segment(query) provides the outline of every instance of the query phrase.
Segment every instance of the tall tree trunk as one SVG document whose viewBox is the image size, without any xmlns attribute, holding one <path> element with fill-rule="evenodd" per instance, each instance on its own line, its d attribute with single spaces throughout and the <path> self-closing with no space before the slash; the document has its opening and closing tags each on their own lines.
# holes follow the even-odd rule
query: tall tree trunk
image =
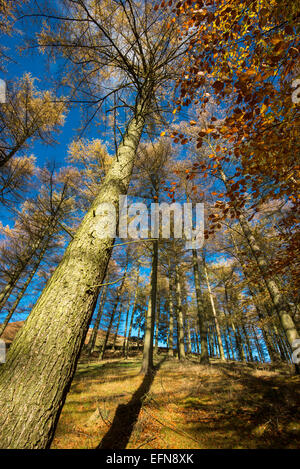
<svg viewBox="0 0 300 469">
<path fill-rule="evenodd" d="M 121 319 L 122 313 L 123 311 L 122 304 L 119 310 L 119 313 L 117 323 L 115 332 L 112 345 L 112 351 L 115 351 L 116 349 L 116 343 L 119 330 Z M 127 308 L 127 314 L 130 307 L 130 301 Z"/>
<path fill-rule="evenodd" d="M 194 248 L 192 251 L 193 268 L 194 272 L 194 280 L 196 293 L 198 321 L 200 330 L 201 352 L 200 363 L 205 364 L 209 363 L 208 350 L 207 338 L 208 334 L 207 327 L 207 319 L 204 308 L 204 303 L 200 280 L 199 265 L 197 252 Z"/>
<path fill-rule="evenodd" d="M 169 324 L 168 345 L 168 356 L 170 357 L 174 357 L 173 343 L 174 327 L 174 316 L 173 295 L 173 282 L 170 275 L 170 271 L 169 274 Z"/>
<path fill-rule="evenodd" d="M 179 274 L 179 269 L 177 263 L 175 266 L 175 274 L 176 296 L 176 304 L 177 320 L 178 336 L 177 340 L 178 344 L 178 359 L 180 360 L 184 360 L 186 356 L 185 355 L 184 332 L 183 311 L 182 311 L 181 288 Z"/>
<path fill-rule="evenodd" d="M 187 353 L 190 354 L 192 353 L 191 334 L 190 325 L 190 321 L 188 316 L 186 316 L 186 320 L 185 320 L 187 332 Z"/>
<path fill-rule="evenodd" d="M 117 294 L 112 312 L 110 318 L 110 319 L 102 346 L 100 354 L 100 360 L 104 359 L 106 349 L 110 334 L 112 326 L 118 306 L 119 305 L 127 273 L 128 262 L 127 260 L 125 271 L 125 273 L 123 277 L 121 285 L 118 287 Z M 122 307 L 120 305 L 120 311 Z"/>
<path fill-rule="evenodd" d="M 225 347 L 226 353 L 228 359 L 231 359 L 230 350 L 227 337 L 225 332 L 224 336 Z M 228 331 L 224 331 L 226 332 Z"/>
<path fill-rule="evenodd" d="M 95 345 L 98 332 L 99 328 L 105 303 L 107 291 L 107 286 L 104 286 L 100 300 L 97 314 L 94 325 L 87 347 L 87 351 L 90 356 L 93 351 L 95 346 Z"/>
<path fill-rule="evenodd" d="M 228 326 L 226 329 L 227 338 L 229 343 L 230 353 L 231 353 L 230 358 L 233 360 L 235 360 L 233 344 L 232 343 L 231 332 Z"/>
<path fill-rule="evenodd" d="M 155 336 L 154 349 L 154 353 L 157 354 L 158 350 L 158 335 L 159 331 L 160 315 L 160 295 L 158 292 L 157 299 L 157 304 L 155 322 Z"/>
<path fill-rule="evenodd" d="M 197 322 L 198 322 L 196 319 L 195 324 L 195 338 L 196 352 L 199 356 L 200 355 L 200 351 L 199 336 L 199 332 Z"/>
<path fill-rule="evenodd" d="M 238 326 L 236 327 L 234 322 L 232 319 L 232 327 L 234 334 L 236 343 L 236 347 L 238 354 L 239 360 L 244 361 L 242 362 L 246 361 L 246 358 L 244 350 L 240 333 Z"/>
<path fill-rule="evenodd" d="M 137 275 L 136 284 L 134 300 L 132 311 L 129 328 L 128 334 L 125 339 L 123 348 L 125 357 L 127 358 L 128 356 L 129 347 L 129 343 L 131 335 L 136 308 L 138 294 L 139 276 L 139 272 L 138 270 Z"/>
<path fill-rule="evenodd" d="M 153 370 L 153 344 L 154 326 L 156 305 L 157 287 L 157 279 L 158 257 L 158 242 L 156 239 L 153 243 L 152 268 L 151 271 L 151 292 L 150 296 L 147 310 L 146 314 L 145 333 L 144 339 L 143 358 L 140 373 L 145 375 L 149 373 Z"/>
<path fill-rule="evenodd" d="M 244 337 L 245 337 L 245 343 L 247 351 L 248 357 L 249 357 L 249 361 L 253 362 L 253 356 L 251 348 L 251 344 L 249 338 L 245 323 L 244 322 L 242 319 L 241 324 L 241 325 Z"/>
<path fill-rule="evenodd" d="M 254 325 L 251 325 L 251 327 L 255 343 L 259 358 L 259 360 L 263 363 L 265 360 L 261 345 L 260 345 L 258 337 L 256 332 L 255 327 Z"/>
<path fill-rule="evenodd" d="M 204 271 L 210 300 L 214 319 L 216 330 L 218 345 L 220 353 L 220 357 L 222 361 L 225 361 L 225 358 L 221 335 L 219 323 L 216 311 L 213 297 L 211 289 L 207 271 L 206 264 L 204 259 L 203 257 Z"/>
<path fill-rule="evenodd" d="M 127 310 L 126 309 L 125 323 L 124 334 L 124 338 L 122 348 L 122 352 L 123 356 L 125 354 L 125 350 L 127 338 L 127 332 L 128 324 L 129 314 L 131 303 L 131 296 L 129 296 Z"/>
<path fill-rule="evenodd" d="M 105 276 L 114 241 L 113 236 L 101 237 L 107 220 L 98 210 L 103 210 L 103 203 L 113 204 L 116 208 L 116 220 L 118 225 L 118 215 L 119 195 L 126 194 L 130 181 L 137 148 L 144 125 L 147 111 L 148 101 L 144 100 L 137 103 L 134 117 L 129 124 L 114 161 L 100 189 L 99 193 L 66 250 L 62 260 L 52 276 L 9 351 L 6 363 L 0 369 L 0 448 L 48 448 L 53 438 L 58 419 L 73 377 L 81 350 L 95 306 L 101 284 Z"/>
</svg>

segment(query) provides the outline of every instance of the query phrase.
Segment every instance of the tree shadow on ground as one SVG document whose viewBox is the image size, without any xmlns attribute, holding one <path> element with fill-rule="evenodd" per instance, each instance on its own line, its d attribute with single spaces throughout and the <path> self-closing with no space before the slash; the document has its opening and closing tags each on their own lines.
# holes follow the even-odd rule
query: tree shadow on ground
<svg viewBox="0 0 300 469">
<path fill-rule="evenodd" d="M 127 404 L 120 404 L 117 408 L 112 425 L 99 444 L 96 449 L 125 449 L 131 436 L 134 426 L 138 419 L 145 395 L 148 393 L 153 382 L 155 376 L 165 359 L 165 358 L 157 365 L 156 365 L 152 371 L 146 374 L 141 384 L 130 400 Z"/>
</svg>

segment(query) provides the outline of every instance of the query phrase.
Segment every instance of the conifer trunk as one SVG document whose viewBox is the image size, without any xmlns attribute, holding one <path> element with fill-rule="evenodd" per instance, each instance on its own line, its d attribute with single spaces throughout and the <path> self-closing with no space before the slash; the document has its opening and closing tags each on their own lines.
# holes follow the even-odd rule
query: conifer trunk
<svg viewBox="0 0 300 469">
<path fill-rule="evenodd" d="M 182 307 L 181 294 L 181 289 L 179 275 L 179 269 L 177 263 L 175 266 L 175 273 L 176 295 L 176 306 L 177 316 L 178 338 L 178 359 L 180 360 L 184 360 L 186 356 L 185 354 L 184 333 L 184 327 Z"/>
<path fill-rule="evenodd" d="M 157 301 L 157 305 L 155 323 L 155 340 L 154 349 L 154 353 L 157 354 L 158 350 L 158 334 L 159 330 L 160 314 L 160 296 L 158 293 Z"/>
<path fill-rule="evenodd" d="M 201 289 L 199 267 L 197 251 L 193 248 L 192 255 L 194 276 L 195 290 L 196 290 L 197 308 L 198 320 L 200 331 L 201 350 L 200 363 L 205 364 L 209 363 L 208 349 L 207 338 L 208 333 L 207 328 L 207 318 L 205 313 L 204 306 L 203 295 Z"/>
<path fill-rule="evenodd" d="M 103 360 L 104 358 L 107 345 L 112 326 L 118 306 L 120 302 L 120 299 L 125 281 L 127 273 L 128 261 L 125 269 L 125 273 L 123 277 L 122 282 L 117 291 L 117 295 L 115 301 L 112 312 L 111 313 L 110 319 L 102 346 L 100 354 L 100 360 Z M 121 307 L 120 305 L 120 309 L 121 311 Z"/>
<path fill-rule="evenodd" d="M 151 291 L 146 314 L 145 331 L 144 341 L 143 356 L 142 364 L 141 368 L 140 373 L 145 375 L 151 372 L 153 368 L 153 343 L 154 329 L 155 313 L 156 305 L 157 283 L 158 254 L 158 242 L 156 239 L 153 243 L 152 268 L 151 271 Z"/>
<path fill-rule="evenodd" d="M 87 347 L 87 351 L 89 355 L 93 352 L 95 345 L 98 332 L 100 323 L 101 321 L 103 311 L 106 298 L 107 288 L 107 286 L 105 286 L 100 299 L 99 304 L 98 310 L 94 325 Z"/>
<path fill-rule="evenodd" d="M 136 285 L 134 301 L 132 311 L 131 317 L 128 334 L 125 339 L 124 344 L 124 354 L 127 359 L 128 356 L 129 346 L 129 342 L 133 325 L 134 318 L 136 310 L 136 306 L 138 293 L 139 277 L 139 271 L 137 274 Z"/>
<path fill-rule="evenodd" d="M 173 299 L 173 295 L 172 291 L 173 291 L 172 285 L 172 280 L 169 276 L 169 324 L 168 345 L 168 356 L 170 357 L 174 357 L 173 343 L 174 325 L 174 314 Z"/>
<path fill-rule="evenodd" d="M 225 358 L 223 346 L 221 336 L 220 328 L 218 319 L 212 294 L 209 280 L 206 265 L 204 260 L 203 259 L 204 266 L 204 270 L 208 291 L 210 300 L 216 329 L 217 341 L 220 353 L 220 357 L 222 361 L 225 361 Z"/>
</svg>

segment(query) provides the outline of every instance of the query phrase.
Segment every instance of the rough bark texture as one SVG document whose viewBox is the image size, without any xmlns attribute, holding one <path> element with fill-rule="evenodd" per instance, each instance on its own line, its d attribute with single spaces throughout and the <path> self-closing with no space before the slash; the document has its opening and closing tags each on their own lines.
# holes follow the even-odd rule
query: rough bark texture
<svg viewBox="0 0 300 469">
<path fill-rule="evenodd" d="M 66 250 L 62 260 L 49 281 L 23 327 L 17 336 L 9 352 L 7 361 L 0 370 L 0 448 L 48 448 L 51 443 L 59 416 L 72 380 L 80 353 L 94 309 L 99 291 L 99 287 L 105 275 L 114 241 L 110 236 L 103 239 L 100 235 L 104 228 L 104 218 L 96 211 L 102 203 L 112 203 L 116 208 L 118 222 L 118 208 L 119 196 L 126 193 L 130 180 L 137 148 L 145 121 L 145 108 L 138 104 L 136 114 L 129 124 L 123 140 L 118 149 L 117 156 L 105 179 L 97 197 L 82 222 L 73 239 Z"/>
</svg>

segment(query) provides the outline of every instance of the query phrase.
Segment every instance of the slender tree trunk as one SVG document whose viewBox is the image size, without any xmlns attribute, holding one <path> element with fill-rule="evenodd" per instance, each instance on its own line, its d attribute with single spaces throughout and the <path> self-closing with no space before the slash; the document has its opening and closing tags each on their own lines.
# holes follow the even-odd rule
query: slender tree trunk
<svg viewBox="0 0 300 469">
<path fill-rule="evenodd" d="M 124 344 L 123 351 L 124 349 L 124 354 L 126 358 L 128 357 L 129 345 L 130 338 L 133 325 L 134 318 L 136 310 L 136 306 L 138 294 L 139 276 L 139 272 L 137 273 L 136 286 L 134 300 L 131 317 L 128 334 L 125 339 Z"/>
<path fill-rule="evenodd" d="M 212 327 L 212 331 L 213 339 L 214 344 L 215 356 L 220 358 L 220 351 L 218 341 L 216 330 L 215 323 Z"/>
<path fill-rule="evenodd" d="M 73 377 L 81 350 L 95 306 L 101 284 L 105 276 L 114 241 L 114 237 L 108 235 L 103 239 L 103 232 L 108 219 L 102 215 L 103 203 L 113 204 L 116 209 L 116 220 L 118 225 L 118 212 L 119 196 L 126 193 L 130 181 L 136 153 L 146 116 L 147 105 L 144 100 L 136 105 L 135 117 L 130 121 L 122 142 L 119 146 L 117 155 L 101 187 L 98 195 L 82 222 L 59 264 L 9 351 L 6 363 L 0 369 L 0 448 L 48 448 L 53 438 L 58 419 Z"/>
<path fill-rule="evenodd" d="M 158 257 L 158 242 L 156 239 L 153 243 L 152 268 L 151 273 L 151 292 L 150 296 L 146 315 L 145 332 L 144 340 L 143 359 L 141 368 L 140 373 L 145 375 L 149 373 L 153 370 L 153 344 L 154 326 L 156 305 L 157 287 L 157 279 Z"/>
<path fill-rule="evenodd" d="M 197 325 L 198 321 L 198 317 L 195 321 L 195 336 L 196 352 L 199 356 L 201 351 L 200 349 L 199 338 L 200 333 L 199 335 L 198 323 Z"/>
<path fill-rule="evenodd" d="M 242 348 L 242 343 L 240 334 L 238 328 L 236 328 L 235 324 L 232 318 L 231 319 L 231 328 L 232 328 L 235 340 L 237 355 L 238 355 L 238 359 L 242 361 L 245 361 L 246 359 L 243 347 Z M 229 314 L 231 315 L 230 311 Z"/>
<path fill-rule="evenodd" d="M 255 327 L 253 324 L 251 327 L 255 343 L 257 351 L 259 356 L 259 360 L 263 363 L 265 361 L 263 352 L 259 342 L 258 337 L 256 332 Z"/>
<path fill-rule="evenodd" d="M 173 296 L 173 282 L 169 275 L 169 324 L 168 345 L 168 356 L 170 357 L 174 357 L 173 343 L 174 327 L 174 317 Z"/>
<path fill-rule="evenodd" d="M 280 354 L 281 360 L 284 361 L 289 361 L 289 357 L 283 340 L 279 330 L 278 329 L 275 323 L 274 326 L 274 330 L 276 341 Z"/>
<path fill-rule="evenodd" d="M 241 319 L 241 325 L 244 337 L 245 337 L 245 342 L 248 355 L 249 359 L 249 361 L 253 362 L 253 356 L 251 348 L 251 345 L 248 334 L 246 327 L 246 326 L 243 319 Z"/>
<path fill-rule="evenodd" d="M 95 346 L 95 345 L 98 332 L 99 328 L 105 303 L 107 291 L 107 286 L 105 286 L 103 290 L 99 304 L 98 310 L 94 325 L 87 347 L 87 351 L 90 356 L 93 351 Z"/>
<path fill-rule="evenodd" d="M 180 360 L 184 360 L 185 358 L 184 331 L 183 315 L 182 308 L 181 293 L 181 289 L 179 277 L 179 271 L 177 263 L 175 266 L 175 273 L 176 295 L 176 307 L 177 315 L 178 337 L 178 359 Z"/>
<path fill-rule="evenodd" d="M 229 343 L 230 353 L 231 353 L 230 358 L 233 360 L 235 360 L 233 344 L 232 343 L 231 332 L 228 326 L 226 329 L 227 338 Z"/>
<path fill-rule="evenodd" d="M 190 354 L 192 353 L 191 334 L 190 325 L 190 321 L 188 316 L 186 316 L 186 321 L 187 337 L 187 353 Z"/>
<path fill-rule="evenodd" d="M 158 350 L 158 335 L 159 331 L 160 315 L 160 294 L 158 294 L 157 297 L 157 306 L 155 322 L 155 338 L 154 353 L 157 354 Z"/>
<path fill-rule="evenodd" d="M 117 294 L 114 305 L 113 310 L 111 314 L 110 319 L 104 340 L 101 350 L 100 355 L 100 360 L 104 359 L 106 349 L 110 334 L 112 326 L 118 306 L 119 305 L 127 273 L 128 261 L 127 262 L 125 270 L 125 273 L 123 277 L 121 285 L 118 288 Z M 120 305 L 120 310 L 122 309 Z"/>
<path fill-rule="evenodd" d="M 122 348 L 122 354 L 124 355 L 126 339 L 127 335 L 127 331 L 128 325 L 129 314 L 131 303 L 131 296 L 129 296 L 128 301 L 127 309 L 126 312 L 125 321 L 124 338 Z M 120 322 L 118 320 L 118 324 L 117 331 L 119 330 L 119 326 Z M 117 332 L 116 333 L 117 335 Z M 115 345 L 115 342 L 114 343 Z"/>
<path fill-rule="evenodd" d="M 116 342 L 120 325 L 122 313 L 123 311 L 122 305 L 119 310 L 118 321 L 117 319 L 117 324 L 113 340 L 112 349 L 113 353 L 116 349 Z M 128 305 L 128 310 L 130 306 L 130 302 Z M 128 315 L 128 311 L 127 309 L 127 313 Z"/>
<path fill-rule="evenodd" d="M 193 266 L 194 274 L 194 278 L 196 294 L 197 304 L 197 308 L 198 320 L 200 331 L 201 350 L 200 363 L 205 364 L 209 363 L 207 338 L 208 334 L 207 329 L 207 320 L 204 308 L 203 294 L 201 289 L 199 267 L 197 251 L 193 248 L 192 253 Z"/>
<path fill-rule="evenodd" d="M 224 340 L 225 344 L 226 354 L 228 359 L 231 359 L 229 346 L 228 341 L 226 334 L 225 332 L 224 336 Z"/>
<path fill-rule="evenodd" d="M 206 266 L 205 260 L 203 258 L 204 267 L 204 271 L 210 300 L 214 319 L 216 330 L 218 345 L 220 353 L 220 357 L 222 361 L 225 361 L 225 358 L 221 335 L 219 323 L 216 311 L 213 297 L 211 289 Z"/>
</svg>

